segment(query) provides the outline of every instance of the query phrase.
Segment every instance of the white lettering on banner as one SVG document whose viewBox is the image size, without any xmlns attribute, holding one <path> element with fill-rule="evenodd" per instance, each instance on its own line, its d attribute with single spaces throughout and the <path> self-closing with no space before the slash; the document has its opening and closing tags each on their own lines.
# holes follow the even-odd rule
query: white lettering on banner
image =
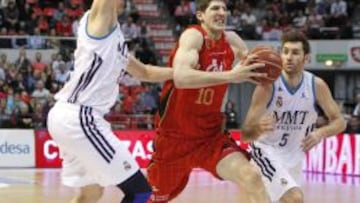
<svg viewBox="0 0 360 203">
<path fill-rule="evenodd" d="M 153 151 L 153 141 L 151 141 L 151 140 L 147 142 L 138 140 L 139 141 L 135 141 L 134 146 L 131 151 L 130 147 L 132 142 L 132 141 L 123 140 L 119 141 L 131 152 L 133 158 L 134 156 L 135 160 L 136 158 L 140 158 L 146 160 L 150 160 L 151 158 L 151 154 Z"/>
<path fill-rule="evenodd" d="M 338 148 L 338 139 L 335 137 L 330 137 L 326 139 L 325 140 L 325 162 L 325 172 L 330 173 L 335 173 L 337 164 L 337 156 L 336 152 Z"/>
<path fill-rule="evenodd" d="M 132 152 L 132 156 L 136 158 L 139 157 L 143 159 L 147 159 L 146 153 L 143 145 L 141 141 L 136 141 Z"/>
<path fill-rule="evenodd" d="M 12 144 L 5 141 L 5 142 L 0 144 L 0 154 L 29 154 L 30 152 L 30 146 L 26 144 L 22 145 L 23 144 Z"/>
<path fill-rule="evenodd" d="M 56 151 L 52 152 L 50 150 L 51 145 L 52 147 L 56 147 L 56 148 L 58 147 L 56 143 L 54 142 L 56 141 L 51 140 L 47 140 L 44 144 L 44 149 L 43 147 L 44 152 L 43 153 L 47 159 L 54 160 L 52 159 L 58 158 L 56 157 L 60 154 Z"/>
<path fill-rule="evenodd" d="M 340 148 L 339 160 L 337 166 L 336 173 L 342 173 L 343 166 L 346 165 L 346 172 L 347 174 L 351 174 L 353 170 L 352 161 L 351 147 L 350 140 L 350 136 L 343 136 L 342 145 L 341 150 Z"/>
<path fill-rule="evenodd" d="M 355 137 L 355 144 L 354 155 L 355 153 L 354 162 L 354 174 L 356 174 L 360 175 L 360 136 L 358 135 L 356 136 Z"/>
<path fill-rule="evenodd" d="M 149 141 L 146 145 L 146 149 L 150 152 L 147 156 L 148 159 L 150 160 L 152 157 L 151 153 L 153 152 L 153 141 Z"/>
<path fill-rule="evenodd" d="M 323 144 L 322 142 L 316 146 L 312 149 L 310 150 L 309 155 L 309 160 L 307 169 L 313 171 L 322 171 L 323 169 Z"/>
<path fill-rule="evenodd" d="M 6 130 L 0 129 L 0 167 L 35 167 L 35 153 L 34 134 L 33 130 L 18 130 L 14 129 Z"/>
</svg>

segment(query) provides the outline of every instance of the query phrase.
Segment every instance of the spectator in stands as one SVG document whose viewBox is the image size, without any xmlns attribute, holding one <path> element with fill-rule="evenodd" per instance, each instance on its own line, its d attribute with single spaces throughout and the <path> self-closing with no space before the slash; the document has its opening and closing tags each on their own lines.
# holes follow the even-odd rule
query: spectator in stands
<svg viewBox="0 0 360 203">
<path fill-rule="evenodd" d="M 1 38 L 0 39 L 0 47 L 3 48 L 11 48 L 12 46 L 11 39 Z M 8 29 L 6 27 L 2 27 L 0 32 L 0 36 L 4 37 L 7 36 L 8 36 Z"/>
<path fill-rule="evenodd" d="M 22 104 L 24 105 L 20 105 L 19 110 L 19 115 L 17 115 L 17 119 L 16 128 L 33 128 L 32 117 L 32 116 L 29 111 L 29 106 L 26 104 Z"/>
<path fill-rule="evenodd" d="M 38 28 L 34 28 L 33 36 L 32 34 L 28 39 L 29 48 L 34 49 L 44 49 L 45 47 L 45 43 L 46 41 L 42 35 L 41 37 L 40 29 Z"/>
<path fill-rule="evenodd" d="M 5 8 L 4 9 L 5 23 L 6 21 L 7 27 L 8 28 L 13 28 L 17 29 L 18 28 L 19 18 L 19 11 L 16 5 L 16 1 L 14 0 L 10 0 L 7 7 Z"/>
<path fill-rule="evenodd" d="M 320 29 L 322 27 L 326 24 L 325 23 L 322 15 L 318 14 L 317 10 L 315 9 L 311 9 L 310 14 L 308 17 L 307 21 L 306 25 L 307 23 L 308 28 L 307 32 L 308 36 L 312 39 L 320 39 L 321 36 Z"/>
<path fill-rule="evenodd" d="M 352 115 L 358 117 L 360 117 L 360 93 L 358 93 L 355 98 L 355 103 L 356 101 L 355 105 Z"/>
<path fill-rule="evenodd" d="M 232 101 L 228 100 L 226 104 L 225 114 L 226 118 L 226 128 L 229 129 L 234 129 L 238 128 L 239 125 L 237 119 L 237 112 L 235 110 L 234 103 Z"/>
<path fill-rule="evenodd" d="M 126 23 L 124 23 L 121 27 L 121 28 L 126 39 L 126 40 L 131 41 L 136 40 L 139 36 L 139 30 L 137 26 L 133 21 L 133 18 L 129 16 L 127 19 Z"/>
<path fill-rule="evenodd" d="M 63 2 L 61 0 L 58 4 L 58 6 L 55 12 L 54 13 L 53 18 L 54 22 L 56 22 L 61 21 L 62 17 L 67 14 L 65 12 L 65 7 Z"/>
<path fill-rule="evenodd" d="M 77 37 L 77 33 L 79 25 L 79 18 L 77 15 L 72 22 L 71 28 L 72 26 L 72 32 L 75 37 Z"/>
<path fill-rule="evenodd" d="M 249 39 L 256 39 L 256 22 L 257 20 L 255 15 L 253 14 L 252 9 L 252 8 L 248 6 L 245 10 L 245 11 L 241 16 L 242 27 L 243 33 L 244 38 Z"/>
<path fill-rule="evenodd" d="M 42 73 L 44 72 L 47 67 L 47 64 L 43 62 L 42 61 L 42 56 L 41 52 L 36 52 L 35 56 L 35 60 L 32 64 L 32 70 L 35 71 Z"/>
<path fill-rule="evenodd" d="M 336 0 L 331 4 L 330 17 L 330 23 L 332 26 L 341 27 L 341 26 L 346 25 L 347 15 L 348 17 L 347 8 L 347 4 L 345 1 L 341 0 Z"/>
<path fill-rule="evenodd" d="M 15 62 L 15 65 L 17 69 L 20 73 L 25 74 L 29 72 L 31 72 L 31 63 L 29 59 L 27 58 L 26 54 L 26 50 L 24 48 L 20 48 L 18 57 Z"/>
<path fill-rule="evenodd" d="M 300 31 L 306 32 L 307 24 L 306 25 L 307 21 L 307 17 L 308 16 L 304 15 L 303 10 L 299 9 L 300 10 L 297 10 L 295 17 L 294 17 L 292 22 L 293 26 L 299 30 L 302 30 Z"/>
<path fill-rule="evenodd" d="M 345 130 L 346 133 L 356 133 L 356 134 L 360 133 L 360 122 L 359 118 L 360 118 L 359 116 L 351 116 L 347 124 L 347 128 Z"/>
<path fill-rule="evenodd" d="M 58 35 L 63 36 L 73 36 L 72 29 L 72 24 L 69 17 L 70 16 L 64 15 L 61 20 L 57 22 L 56 27 L 56 31 Z"/>
<path fill-rule="evenodd" d="M 41 33 L 47 33 L 49 29 L 49 24 L 46 16 L 42 15 L 41 14 L 38 18 L 37 22 L 37 26 L 39 29 Z"/>
<path fill-rule="evenodd" d="M 239 9 L 235 8 L 234 9 L 232 12 L 232 13 L 233 14 L 228 16 L 228 22 L 227 20 L 229 27 L 230 25 L 230 29 L 240 30 L 241 28 L 241 15 Z"/>
<path fill-rule="evenodd" d="M 148 113 L 155 114 L 156 111 L 158 106 L 157 105 L 156 99 L 150 85 L 148 84 L 144 84 L 143 86 L 143 90 L 140 95 L 140 97 L 142 101 L 141 103 L 145 106 L 145 111 L 143 112 Z"/>
<path fill-rule="evenodd" d="M 57 34 L 55 28 L 51 28 L 49 32 L 49 37 L 51 37 L 47 40 L 46 45 L 47 48 L 60 48 L 60 40 L 55 38 L 57 37 Z"/>
<path fill-rule="evenodd" d="M 28 40 L 28 36 L 24 28 L 20 28 L 18 33 L 18 37 L 17 38 L 13 38 L 12 41 L 12 48 L 29 48 Z"/>
<path fill-rule="evenodd" d="M 142 43 L 142 45 L 138 46 L 138 47 L 135 53 L 136 58 L 137 58 L 142 62 L 145 64 L 148 64 L 157 65 L 157 61 L 155 53 L 151 50 L 150 46 L 146 43 Z"/>
<path fill-rule="evenodd" d="M 44 87 L 44 84 L 42 80 L 38 80 L 36 84 L 36 87 L 33 93 L 32 94 L 32 98 L 34 98 L 38 100 L 40 104 L 45 104 L 45 103 L 47 99 L 50 95 L 50 94 L 49 90 Z"/>
<path fill-rule="evenodd" d="M 2 9 L 0 9 L 0 28 L 5 27 L 6 23 L 4 13 Z"/>
<path fill-rule="evenodd" d="M 185 2 L 185 0 L 181 0 L 179 5 L 176 7 L 174 15 L 177 22 L 178 23 L 183 27 L 186 27 L 189 23 L 189 19 L 191 15 L 191 12 L 190 7 L 188 2 Z"/>
<path fill-rule="evenodd" d="M 62 55 L 59 53 L 58 53 L 54 56 L 56 56 L 56 58 L 52 63 L 51 65 L 53 69 L 54 72 L 55 70 L 55 72 L 59 70 L 60 64 L 65 64 L 65 60 L 64 62 Z"/>
<path fill-rule="evenodd" d="M 58 69 L 59 70 L 55 72 L 56 76 L 55 77 L 57 82 L 61 84 L 64 84 L 67 80 L 69 77 L 69 70 L 66 69 L 66 64 L 64 63 L 60 63 Z"/>
</svg>

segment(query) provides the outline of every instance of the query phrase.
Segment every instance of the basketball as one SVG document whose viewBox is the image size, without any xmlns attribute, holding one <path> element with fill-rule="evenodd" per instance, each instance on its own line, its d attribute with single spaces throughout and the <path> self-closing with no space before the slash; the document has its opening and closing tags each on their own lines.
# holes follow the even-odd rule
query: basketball
<svg viewBox="0 0 360 203">
<path fill-rule="evenodd" d="M 251 50 L 249 54 L 255 54 L 259 57 L 253 62 L 256 63 L 264 63 L 265 65 L 264 67 L 256 69 L 255 71 L 268 74 L 267 78 L 259 79 L 255 79 L 258 81 L 263 84 L 270 84 L 274 82 L 280 75 L 282 70 L 282 62 L 280 54 L 272 47 L 268 46 L 260 45 Z"/>
</svg>

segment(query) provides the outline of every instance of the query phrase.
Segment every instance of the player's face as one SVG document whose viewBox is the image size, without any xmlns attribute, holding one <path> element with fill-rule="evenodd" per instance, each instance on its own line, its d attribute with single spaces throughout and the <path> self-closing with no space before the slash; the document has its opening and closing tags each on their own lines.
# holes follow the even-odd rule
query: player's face
<svg viewBox="0 0 360 203">
<path fill-rule="evenodd" d="M 285 72 L 291 74 L 295 74 L 300 72 L 303 70 L 304 66 L 307 61 L 309 56 L 304 54 L 303 46 L 301 42 L 285 42 L 282 48 L 281 55 L 282 60 L 283 68 Z"/>
<path fill-rule="evenodd" d="M 208 7 L 204 12 L 200 11 L 197 12 L 197 16 L 201 23 L 207 28 L 211 31 L 222 31 L 225 29 L 226 23 L 227 13 L 227 9 L 224 1 L 219 0 L 219 1 L 214 0 L 216 1 L 211 1 Z"/>
<path fill-rule="evenodd" d="M 116 6 L 118 14 L 119 15 L 121 15 L 122 14 L 124 10 L 124 5 L 125 7 L 124 2 L 124 0 L 117 0 L 117 6 L 116 4 L 117 8 Z"/>
</svg>

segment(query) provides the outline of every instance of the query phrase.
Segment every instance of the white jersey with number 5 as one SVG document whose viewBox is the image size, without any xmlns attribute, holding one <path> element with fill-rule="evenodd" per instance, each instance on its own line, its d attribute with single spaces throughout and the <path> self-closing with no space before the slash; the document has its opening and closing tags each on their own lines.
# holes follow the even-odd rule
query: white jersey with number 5
<svg viewBox="0 0 360 203">
<path fill-rule="evenodd" d="M 277 123 L 274 131 L 262 135 L 258 140 L 254 142 L 255 146 L 261 147 L 264 146 L 273 148 L 272 155 L 278 157 L 282 160 L 287 160 L 283 163 L 289 168 L 293 167 L 303 160 L 305 154 L 302 150 L 301 145 L 303 139 L 314 129 L 317 117 L 315 86 L 314 75 L 306 71 L 304 71 L 302 79 L 300 83 L 296 89 L 291 90 L 282 75 L 273 83 L 273 94 L 267 108 L 267 112 L 272 114 Z"/>
<path fill-rule="evenodd" d="M 56 100 L 91 107 L 100 113 L 103 114 L 107 113 L 114 104 L 118 95 L 119 89 L 117 80 L 125 71 L 128 61 L 128 51 L 123 34 L 121 32 L 119 23 L 114 27 L 112 29 L 108 35 L 98 38 L 90 36 L 87 32 L 87 26 L 88 12 L 86 12 L 80 21 L 78 32 L 77 45 L 75 53 L 75 58 L 74 69 L 70 75 L 70 79 L 60 91 L 55 96 Z"/>
</svg>

